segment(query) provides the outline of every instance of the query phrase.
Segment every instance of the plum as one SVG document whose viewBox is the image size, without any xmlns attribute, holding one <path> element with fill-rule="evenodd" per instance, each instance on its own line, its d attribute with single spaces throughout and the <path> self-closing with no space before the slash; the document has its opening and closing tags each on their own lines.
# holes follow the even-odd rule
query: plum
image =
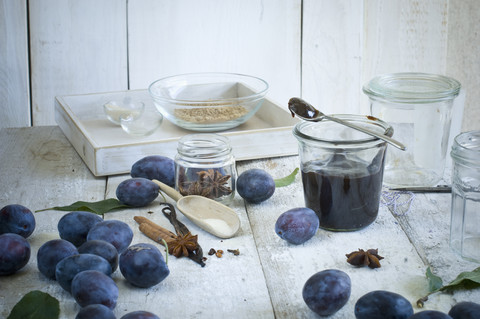
<svg viewBox="0 0 480 319">
<path fill-rule="evenodd" d="M 158 197 L 159 193 L 159 186 L 155 183 L 148 179 L 138 177 L 140 178 L 133 178 L 122 181 L 118 186 L 116 190 L 116 195 L 119 201 L 126 205 L 137 207 L 143 207 L 149 204 Z"/>
<path fill-rule="evenodd" d="M 275 184 L 274 180 L 269 173 L 261 169 L 250 169 L 241 173 L 237 180 L 236 185 L 237 191 L 241 197 L 250 203 L 256 204 L 265 201 L 273 195 L 275 191 Z"/>
<path fill-rule="evenodd" d="M 314 236 L 319 227 L 319 219 L 315 212 L 309 208 L 300 207 L 291 209 L 281 214 L 278 218 L 275 225 L 275 231 L 279 237 L 293 244 L 302 244 Z"/>
<path fill-rule="evenodd" d="M 59 221 L 57 227 L 59 232 L 60 238 L 68 241 L 72 243 L 77 247 L 83 244 L 86 240 L 87 235 L 90 229 L 96 224 L 103 221 L 102 217 L 94 213 L 83 211 L 75 211 L 65 214 Z"/>
<path fill-rule="evenodd" d="M 28 242 L 23 236 L 13 233 L 6 233 L 0 235 L 0 276 L 11 275 L 13 274 L 25 266 L 28 262 L 30 258 L 31 252 L 30 244 Z"/>
<path fill-rule="evenodd" d="M 116 318 L 112 310 L 106 306 L 102 304 L 92 304 L 84 307 L 80 309 L 75 318 L 76 319 L 116 319 Z"/>
<path fill-rule="evenodd" d="M 150 155 L 152 156 L 147 156 L 139 160 L 133 164 L 130 173 L 131 177 L 140 177 L 145 178 L 150 180 L 155 179 L 166 184 L 171 187 L 175 187 L 175 164 L 173 160 L 167 157 L 158 155 Z"/>
<path fill-rule="evenodd" d="M 347 302 L 351 293 L 351 281 L 349 276 L 344 271 L 333 269 L 328 269 L 316 273 L 308 279 L 304 285 L 302 295 L 305 302 L 312 311 L 321 316 L 329 316 L 341 309 Z"/>
<path fill-rule="evenodd" d="M 17 204 L 11 204 L 3 207 L 0 211 L 0 234 L 9 233 L 14 233 L 20 235 L 25 238 L 28 238 L 32 234 L 34 230 L 36 225 L 35 218 L 31 210 L 24 206 Z"/>
<path fill-rule="evenodd" d="M 152 313 L 147 311 L 135 311 L 126 314 L 119 319 L 159 319 L 159 317 Z"/>
<path fill-rule="evenodd" d="M 46 242 L 40 247 L 37 253 L 37 266 L 40 272 L 48 278 L 55 280 L 55 272 L 57 263 L 63 259 L 69 256 L 73 255 L 78 254 L 77 248 L 70 242 L 66 240 L 60 239 L 55 239 Z"/>
<path fill-rule="evenodd" d="M 110 263 L 112 270 L 112 274 L 117 269 L 118 265 L 118 252 L 115 246 L 110 243 L 103 240 L 91 240 L 87 241 L 78 248 L 78 253 L 82 254 L 87 253 L 94 254 L 104 258 Z"/>
<path fill-rule="evenodd" d="M 113 279 L 104 273 L 96 270 L 86 270 L 78 273 L 73 279 L 71 283 L 71 293 L 78 304 L 82 307 L 94 304 L 103 304 L 111 310 L 115 308 L 119 294 L 119 290 Z"/>
<path fill-rule="evenodd" d="M 480 304 L 473 302 L 464 301 L 458 303 L 451 308 L 448 314 L 454 319 L 478 319 L 480 316 Z"/>
<path fill-rule="evenodd" d="M 413 308 L 409 301 L 399 294 L 392 292 L 381 290 L 375 290 L 364 295 L 358 299 L 355 305 L 355 315 L 357 319 L 405 319 L 413 315 Z"/>
<path fill-rule="evenodd" d="M 412 319 L 452 319 L 452 317 L 444 313 L 439 311 L 429 310 L 424 310 L 426 311 L 421 311 L 407 318 Z"/>
<path fill-rule="evenodd" d="M 57 264 L 55 273 L 56 279 L 62 288 L 66 290 L 67 292 L 71 292 L 71 286 L 73 278 L 79 273 L 83 271 L 90 270 L 96 270 L 101 272 L 108 276 L 111 275 L 111 267 L 107 260 L 99 256 L 91 254 L 79 254 L 66 257 L 59 262 Z"/>
<path fill-rule="evenodd" d="M 131 246 L 120 255 L 119 267 L 122 274 L 128 282 L 135 286 L 145 288 L 151 287 L 159 283 L 169 275 L 169 270 L 159 249 L 150 244 L 144 243 L 140 243 Z"/>
<path fill-rule="evenodd" d="M 117 220 L 107 220 L 96 224 L 89 232 L 87 236 L 87 241 L 94 240 L 103 240 L 110 243 L 117 249 L 118 253 L 122 253 L 130 244 L 133 238 L 133 232 L 129 225 L 124 222 Z"/>
</svg>

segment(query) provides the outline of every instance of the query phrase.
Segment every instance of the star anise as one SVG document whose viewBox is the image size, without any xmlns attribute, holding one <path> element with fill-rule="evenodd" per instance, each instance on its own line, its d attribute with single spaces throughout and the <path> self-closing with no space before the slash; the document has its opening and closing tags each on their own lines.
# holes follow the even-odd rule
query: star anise
<svg viewBox="0 0 480 319">
<path fill-rule="evenodd" d="M 171 240 L 168 244 L 169 255 L 171 254 L 178 258 L 183 256 L 188 257 L 190 253 L 197 249 L 198 245 L 198 235 L 193 235 L 189 232 L 184 235 L 177 235 L 175 239 Z"/>
<path fill-rule="evenodd" d="M 180 193 L 185 196 L 188 195 L 198 195 L 213 199 L 228 195 L 232 193 L 232 189 L 228 185 L 228 180 L 232 177 L 229 175 L 224 175 L 217 169 L 210 169 L 197 172 L 198 180 L 194 181 L 187 181 L 180 183 L 179 188 Z"/>
<path fill-rule="evenodd" d="M 360 250 L 346 254 L 347 262 L 355 266 L 367 266 L 372 269 L 381 267 L 380 260 L 385 258 L 379 255 L 378 254 L 378 249 L 368 249 L 366 252 L 362 249 L 358 249 Z"/>
</svg>

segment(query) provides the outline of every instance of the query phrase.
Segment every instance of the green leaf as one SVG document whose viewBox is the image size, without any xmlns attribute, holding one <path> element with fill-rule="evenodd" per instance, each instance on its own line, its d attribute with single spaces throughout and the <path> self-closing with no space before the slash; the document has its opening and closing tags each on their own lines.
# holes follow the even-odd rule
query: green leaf
<svg viewBox="0 0 480 319">
<path fill-rule="evenodd" d="M 295 168 L 295 170 L 289 175 L 285 177 L 277 179 L 274 180 L 275 184 L 275 187 L 282 187 L 287 186 L 291 184 L 295 181 L 295 178 L 299 170 L 299 168 Z"/>
<path fill-rule="evenodd" d="M 35 211 L 38 212 L 49 210 L 72 211 L 87 211 L 95 213 L 101 215 L 110 211 L 118 209 L 126 208 L 130 208 L 132 207 L 121 203 L 118 199 L 112 198 L 107 199 L 95 202 L 78 201 L 70 205 L 66 206 L 58 206 Z"/>
<path fill-rule="evenodd" d="M 440 277 L 433 274 L 430 267 L 428 267 L 426 271 L 426 276 L 428 280 L 429 292 L 432 292 L 438 290 L 443 286 L 443 282 L 441 278 Z"/>
<path fill-rule="evenodd" d="M 439 290 L 443 290 L 466 289 L 474 289 L 480 287 L 480 266 L 472 271 L 468 272 L 463 272 L 459 274 L 456 278 L 448 284 L 440 288 Z"/>
<path fill-rule="evenodd" d="M 47 293 L 42 292 L 37 290 L 35 290 L 28 293 L 15 305 L 7 319 L 58 319 L 60 314 L 59 301 Z"/>
</svg>

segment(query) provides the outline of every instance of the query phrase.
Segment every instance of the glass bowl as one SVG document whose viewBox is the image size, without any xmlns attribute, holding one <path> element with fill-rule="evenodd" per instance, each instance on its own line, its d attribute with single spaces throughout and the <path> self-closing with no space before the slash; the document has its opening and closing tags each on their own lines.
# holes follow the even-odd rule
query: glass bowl
<svg viewBox="0 0 480 319">
<path fill-rule="evenodd" d="M 120 125 L 121 117 L 129 116 L 132 117 L 139 117 L 144 112 L 145 108 L 145 104 L 140 101 L 134 101 L 129 97 L 125 97 L 124 99 L 117 101 L 113 100 L 108 102 L 103 105 L 104 112 L 107 116 L 108 120 L 117 125 Z"/>
<path fill-rule="evenodd" d="M 147 108 L 140 114 L 138 116 L 134 114 L 126 114 L 120 117 L 120 124 L 123 130 L 129 134 L 136 137 L 143 137 L 151 135 L 159 128 L 162 123 L 163 119 L 162 114 L 157 111 L 153 106 Z"/>
<path fill-rule="evenodd" d="M 210 132 L 231 129 L 245 122 L 254 115 L 261 106 L 268 88 L 268 83 L 260 78 L 246 75 L 230 73 L 190 73 L 163 78 L 152 83 L 148 89 L 156 107 L 164 117 L 177 126 L 194 131 Z"/>
</svg>

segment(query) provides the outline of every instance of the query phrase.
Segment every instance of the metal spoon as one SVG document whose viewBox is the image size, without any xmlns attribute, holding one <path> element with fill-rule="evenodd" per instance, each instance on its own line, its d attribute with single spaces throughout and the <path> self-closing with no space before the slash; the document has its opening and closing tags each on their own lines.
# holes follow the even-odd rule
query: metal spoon
<svg viewBox="0 0 480 319">
<path fill-rule="evenodd" d="M 294 97 L 289 100 L 288 107 L 293 117 L 296 115 L 303 120 L 316 122 L 321 121 L 324 119 L 327 119 L 349 127 L 367 134 L 378 138 L 390 144 L 399 149 L 404 151 L 406 150 L 406 146 L 399 142 L 387 136 L 370 130 L 365 128 L 337 118 L 325 115 L 310 104 L 302 99 L 300 98 Z M 370 117 L 374 119 L 374 117 Z"/>
<path fill-rule="evenodd" d="M 236 234 L 240 227 L 240 220 L 236 213 L 230 208 L 214 200 L 202 196 L 194 195 L 183 196 L 174 189 L 163 183 L 155 179 L 151 180 L 158 185 L 167 195 L 177 202 L 177 207 L 187 218 L 206 231 L 220 238 L 231 238 Z"/>
</svg>

